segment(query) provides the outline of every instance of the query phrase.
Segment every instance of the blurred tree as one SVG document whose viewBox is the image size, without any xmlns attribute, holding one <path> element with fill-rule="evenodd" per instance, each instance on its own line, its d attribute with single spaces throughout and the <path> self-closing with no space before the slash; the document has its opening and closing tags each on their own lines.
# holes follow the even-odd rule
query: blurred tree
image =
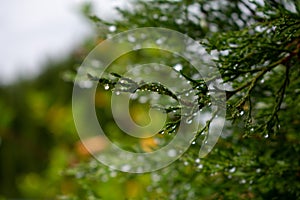
<svg viewBox="0 0 300 200">
<path fill-rule="evenodd" d="M 106 22 L 89 12 L 90 18 L 97 24 L 99 37 L 106 38 L 115 33 L 139 27 L 162 27 L 172 29 L 188 35 L 206 46 L 207 51 L 218 55 L 215 64 L 225 83 L 231 86 L 226 89 L 227 113 L 227 123 L 222 137 L 209 155 L 204 158 L 198 158 L 197 151 L 203 140 L 201 134 L 206 129 L 200 129 L 191 147 L 180 159 L 168 167 L 152 173 L 137 175 L 123 173 L 114 171 L 92 161 L 88 164 L 83 164 L 74 169 L 67 170 L 66 174 L 74 175 L 82 186 L 82 190 L 74 194 L 74 199 L 86 198 L 97 199 L 240 199 L 300 199 L 300 175 L 299 138 L 300 106 L 299 102 L 300 82 L 299 78 L 300 70 L 300 5 L 298 0 L 233 1 L 229 0 L 198 1 L 182 0 L 180 1 L 135 1 L 131 10 L 118 9 L 122 18 L 113 22 Z M 183 68 L 180 73 L 197 86 L 200 86 L 203 81 L 194 79 L 195 71 L 190 70 L 187 63 L 183 63 Z M 113 91 L 119 77 L 116 74 L 114 78 L 99 78 L 99 83 L 108 86 Z M 144 87 L 149 91 L 172 96 L 158 85 L 154 86 L 150 83 L 144 83 Z M 198 95 L 202 97 L 209 96 L 208 91 L 200 87 L 195 87 L 199 89 Z M 172 66 L 179 60 L 169 59 L 167 65 Z M 209 106 L 210 100 L 198 103 Z M 164 131 L 174 134 L 167 125 Z M 138 58 L 131 58 L 131 62 L 139 62 Z M 98 80 L 97 77 L 90 76 L 91 80 Z M 171 111 L 178 108 L 164 108 Z M 123 191 L 119 194 L 112 191 Z M 125 191 L 128 186 L 130 191 Z M 162 137 L 168 137 L 167 133 Z"/>
<path fill-rule="evenodd" d="M 72 164 L 75 160 L 74 144 L 78 139 L 73 122 L 70 102 L 72 93 L 72 83 L 64 81 L 63 77 L 69 74 L 63 74 L 63 70 L 71 70 L 81 63 L 82 59 L 79 53 L 80 48 L 72 54 L 60 61 L 50 61 L 45 64 L 45 70 L 36 78 L 32 80 L 21 80 L 14 84 L 0 87 L 0 108 L 1 112 L 0 125 L 0 198 L 3 196 L 7 198 L 40 198 L 44 199 L 49 198 L 53 198 L 62 191 L 68 180 L 64 181 L 60 175 L 61 170 Z"/>
</svg>

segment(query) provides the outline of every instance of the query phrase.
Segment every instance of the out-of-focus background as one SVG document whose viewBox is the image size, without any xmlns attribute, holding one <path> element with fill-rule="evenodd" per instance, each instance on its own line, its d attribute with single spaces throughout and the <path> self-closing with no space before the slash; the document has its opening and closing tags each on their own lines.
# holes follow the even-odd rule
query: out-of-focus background
<svg viewBox="0 0 300 200">
<path fill-rule="evenodd" d="M 82 62 L 85 55 L 96 45 L 95 26 L 84 15 L 87 9 L 93 9 L 102 19 L 111 20 L 119 17 L 114 9 L 117 6 L 122 7 L 126 6 L 125 0 L 99 0 L 95 1 L 67 0 L 42 1 L 34 0 L 12 0 L 0 2 L 0 90 L 0 199 L 5 198 L 11 199 L 22 198 L 29 199 L 35 198 L 42 199 L 49 198 L 53 199 L 57 195 L 66 193 L 75 189 L 74 184 L 61 176 L 62 170 L 74 165 L 85 158 L 86 154 L 78 145 L 79 140 L 73 123 L 71 107 L 72 82 L 68 77 L 68 71 L 74 71 Z"/>
<path fill-rule="evenodd" d="M 1 2 L 0 11 L 0 25 L 1 29 L 0 34 L 0 55 L 1 63 L 0 84 L 7 84 L 21 78 L 33 77 L 42 71 L 42 65 L 50 59 L 56 60 L 64 57 L 82 43 L 83 39 L 93 35 L 92 27 L 82 13 L 83 5 L 88 3 L 92 4 L 94 9 L 98 16 L 104 19 L 110 20 L 118 17 L 114 8 L 127 6 L 125 0 L 101 0 L 97 1 L 73 0 L 59 0 L 49 1 L 27 0 L 24 1 L 16 0 Z"/>
</svg>

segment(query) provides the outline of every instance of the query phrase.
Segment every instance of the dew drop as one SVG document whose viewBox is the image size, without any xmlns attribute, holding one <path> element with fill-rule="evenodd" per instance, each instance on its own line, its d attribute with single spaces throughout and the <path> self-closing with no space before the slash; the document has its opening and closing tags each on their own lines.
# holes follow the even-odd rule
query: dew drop
<svg viewBox="0 0 300 200">
<path fill-rule="evenodd" d="M 139 98 L 139 102 L 143 104 L 147 102 L 148 98 L 146 96 L 142 96 Z"/>
<path fill-rule="evenodd" d="M 115 27 L 117 26 L 110 26 L 109 29 L 110 32 L 115 32 L 117 28 Z"/>
<path fill-rule="evenodd" d="M 128 164 L 126 164 L 122 166 L 121 169 L 122 171 L 126 171 L 126 172 L 130 170 L 131 168 L 132 167 Z"/>
<path fill-rule="evenodd" d="M 268 138 L 269 136 L 270 135 L 266 134 L 265 133 L 264 138 Z"/>
<path fill-rule="evenodd" d="M 158 17 L 158 14 L 154 14 L 153 17 L 154 19 L 158 19 L 159 15 Z"/>
<path fill-rule="evenodd" d="M 107 84 L 105 84 L 104 87 L 105 90 L 108 90 L 109 89 L 109 85 Z"/>
<path fill-rule="evenodd" d="M 244 180 L 243 178 L 240 182 L 240 184 L 245 184 L 246 182 L 245 178 Z"/>
<path fill-rule="evenodd" d="M 229 170 L 230 173 L 234 173 L 236 170 L 236 168 L 234 167 L 230 169 Z"/>
<path fill-rule="evenodd" d="M 170 149 L 167 153 L 168 156 L 171 157 L 175 157 L 176 155 L 177 154 L 175 149 Z"/>
<path fill-rule="evenodd" d="M 199 164 L 197 167 L 198 169 L 202 169 L 203 168 L 203 164 Z"/>
<path fill-rule="evenodd" d="M 157 174 L 152 174 L 152 180 L 155 182 L 157 182 L 161 180 L 161 176 Z"/>
<path fill-rule="evenodd" d="M 194 161 L 197 163 L 200 163 L 200 158 L 198 158 Z"/>
<path fill-rule="evenodd" d="M 175 70 L 177 71 L 181 71 L 183 67 L 181 64 L 176 64 L 174 67 Z"/>
<path fill-rule="evenodd" d="M 183 20 L 181 19 L 176 19 L 176 23 L 178 24 L 182 24 L 183 22 Z"/>
<path fill-rule="evenodd" d="M 186 123 L 189 124 L 191 124 L 193 120 L 188 118 L 187 120 L 186 118 Z"/>
<path fill-rule="evenodd" d="M 168 17 L 166 16 L 162 16 L 161 19 L 163 21 L 167 21 L 168 19 Z"/>
<path fill-rule="evenodd" d="M 90 81 L 80 81 L 79 84 L 80 87 L 83 88 L 91 88 L 93 85 L 94 84 Z"/>
<path fill-rule="evenodd" d="M 186 166 L 189 164 L 186 160 L 184 163 L 185 167 Z"/>
<path fill-rule="evenodd" d="M 131 42 L 135 42 L 136 40 L 136 38 L 130 35 L 128 37 L 128 41 Z"/>
<path fill-rule="evenodd" d="M 158 39 L 157 41 L 156 39 L 156 44 L 160 45 L 161 43 L 162 45 L 163 41 L 162 39 Z"/>
<path fill-rule="evenodd" d="M 196 144 L 196 141 L 194 141 L 191 143 L 192 145 Z"/>
</svg>

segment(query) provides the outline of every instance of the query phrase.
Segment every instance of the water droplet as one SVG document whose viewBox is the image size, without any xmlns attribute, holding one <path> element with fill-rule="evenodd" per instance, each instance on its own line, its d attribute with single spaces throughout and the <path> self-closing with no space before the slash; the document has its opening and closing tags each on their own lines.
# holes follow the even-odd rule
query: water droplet
<svg viewBox="0 0 300 200">
<path fill-rule="evenodd" d="M 241 111 L 239 114 L 242 116 L 243 114 L 244 116 L 244 111 Z"/>
<path fill-rule="evenodd" d="M 115 27 L 117 26 L 111 26 L 108 28 L 110 32 L 115 32 L 117 28 Z"/>
<path fill-rule="evenodd" d="M 186 123 L 189 124 L 190 124 L 194 121 L 192 119 L 188 118 L 187 120 L 186 118 Z"/>
<path fill-rule="evenodd" d="M 185 167 L 186 166 L 189 164 L 186 160 L 184 163 Z"/>
<path fill-rule="evenodd" d="M 147 102 L 148 98 L 146 96 L 142 96 L 139 98 L 139 102 L 143 104 Z"/>
<path fill-rule="evenodd" d="M 136 93 L 130 95 L 130 99 L 134 100 L 138 98 L 138 94 Z"/>
<path fill-rule="evenodd" d="M 246 182 L 245 178 L 244 180 L 243 178 L 240 182 L 240 184 L 245 184 Z"/>
<path fill-rule="evenodd" d="M 93 85 L 94 84 L 90 81 L 80 81 L 79 83 L 79 87 L 84 88 L 91 88 Z"/>
<path fill-rule="evenodd" d="M 136 38 L 130 35 L 128 37 L 128 41 L 131 42 L 135 42 L 136 40 Z"/>
<path fill-rule="evenodd" d="M 157 41 L 156 39 L 156 44 L 160 45 L 161 43 L 162 45 L 163 41 L 162 39 L 158 39 Z"/>
<path fill-rule="evenodd" d="M 162 16 L 161 19 L 163 21 L 167 21 L 168 19 L 168 17 L 166 16 Z"/>
<path fill-rule="evenodd" d="M 197 167 L 198 169 L 202 169 L 203 168 L 203 164 L 199 164 Z"/>
<path fill-rule="evenodd" d="M 174 67 L 175 70 L 177 71 L 181 71 L 183 67 L 181 64 L 176 64 Z"/>
<path fill-rule="evenodd" d="M 157 174 L 152 174 L 152 180 L 155 182 L 157 182 L 161 180 L 161 176 Z"/>
<path fill-rule="evenodd" d="M 264 83 L 265 81 L 263 78 L 260 82 L 260 83 Z"/>
<path fill-rule="evenodd" d="M 200 158 L 198 158 L 194 161 L 197 163 L 200 163 Z"/>
<path fill-rule="evenodd" d="M 256 173 L 260 173 L 261 171 L 260 167 L 259 169 L 258 167 L 256 170 Z"/>
<path fill-rule="evenodd" d="M 254 128 L 251 128 L 250 131 L 253 132 L 254 130 Z"/>
<path fill-rule="evenodd" d="M 120 95 L 120 91 L 116 91 L 115 93 L 116 95 Z"/>
<path fill-rule="evenodd" d="M 108 90 L 109 89 L 109 85 L 107 84 L 105 84 L 104 87 L 105 90 Z"/>
<path fill-rule="evenodd" d="M 270 135 L 266 134 L 265 133 L 264 138 L 268 138 L 269 136 Z"/>
<path fill-rule="evenodd" d="M 174 157 L 178 154 L 177 153 L 175 149 L 170 149 L 167 153 L 168 156 L 170 157 Z"/>
<path fill-rule="evenodd" d="M 128 164 L 126 164 L 122 166 L 121 169 L 123 171 L 128 172 L 131 168 L 132 167 Z"/>
<path fill-rule="evenodd" d="M 176 19 L 176 23 L 178 24 L 182 24 L 183 22 L 183 20 L 181 19 Z"/>
<path fill-rule="evenodd" d="M 229 170 L 230 173 L 234 173 L 236 170 L 236 168 L 234 167 L 230 169 Z"/>
<path fill-rule="evenodd" d="M 196 144 L 196 141 L 194 141 L 191 143 L 192 145 Z"/>
</svg>

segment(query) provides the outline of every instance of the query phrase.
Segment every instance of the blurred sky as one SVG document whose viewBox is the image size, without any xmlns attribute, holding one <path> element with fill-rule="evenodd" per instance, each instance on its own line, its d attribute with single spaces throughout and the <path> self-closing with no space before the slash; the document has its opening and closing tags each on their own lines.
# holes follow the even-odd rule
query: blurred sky
<svg viewBox="0 0 300 200">
<path fill-rule="evenodd" d="M 67 55 L 74 47 L 82 42 L 84 38 L 92 34 L 92 25 L 84 18 L 80 12 L 80 6 L 86 0 L 11 0 L 0 2 L 0 84 L 8 84 L 15 80 L 20 76 L 27 77 L 31 77 L 37 74 L 41 69 L 42 64 L 49 58 L 58 58 Z M 96 14 L 101 17 L 108 19 L 116 17 L 116 13 L 113 8 L 116 6 L 125 6 L 125 0 L 93 0 L 92 2 L 95 6 Z"/>
</svg>

